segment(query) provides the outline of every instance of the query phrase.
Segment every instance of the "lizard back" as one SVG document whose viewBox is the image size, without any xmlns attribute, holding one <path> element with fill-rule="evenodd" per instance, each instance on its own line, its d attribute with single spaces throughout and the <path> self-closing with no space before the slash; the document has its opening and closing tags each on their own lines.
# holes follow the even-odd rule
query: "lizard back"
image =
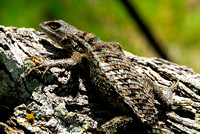
<svg viewBox="0 0 200 134">
<path fill-rule="evenodd" d="M 81 31 L 78 31 L 75 35 L 87 42 L 84 46 L 88 49 L 84 49 L 86 56 L 90 64 L 90 76 L 93 83 L 97 86 L 103 97 L 107 99 L 113 106 L 122 109 L 123 112 L 127 112 L 129 113 L 133 112 L 143 123 L 151 127 L 151 132 L 161 132 L 157 120 L 157 114 L 158 112 L 154 105 L 153 97 L 151 95 L 150 90 L 152 90 L 149 81 L 140 75 L 136 70 L 130 60 L 126 58 L 121 48 L 118 44 L 111 42 L 104 42 L 95 36 L 93 34 Z"/>
</svg>

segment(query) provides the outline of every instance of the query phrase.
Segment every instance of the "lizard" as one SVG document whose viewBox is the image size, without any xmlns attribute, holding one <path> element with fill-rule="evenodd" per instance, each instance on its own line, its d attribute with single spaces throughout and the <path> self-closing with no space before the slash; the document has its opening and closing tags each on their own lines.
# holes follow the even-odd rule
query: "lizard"
<svg viewBox="0 0 200 134">
<path fill-rule="evenodd" d="M 105 42 L 98 38 L 98 37 L 91 33 L 79 30 L 78 29 L 62 20 L 54 20 L 40 23 L 40 29 L 61 47 L 67 50 L 71 58 L 54 60 L 49 61 L 45 61 L 41 64 L 31 69 L 28 74 L 34 70 L 42 67 L 46 67 L 46 68 L 43 74 L 44 75 L 50 67 L 57 66 L 62 66 L 68 68 L 78 65 L 84 66 L 82 64 L 83 60 L 87 60 L 87 65 L 92 83 L 96 86 L 96 89 L 100 96 L 112 105 L 112 107 L 118 109 L 124 113 L 128 113 L 136 119 L 137 119 L 140 124 L 147 128 L 147 133 L 164 133 L 165 125 L 160 125 L 158 115 L 158 110 L 155 106 L 154 101 L 153 91 L 157 91 L 160 89 L 156 86 L 154 90 L 154 84 L 150 80 L 145 77 L 142 77 L 131 62 L 125 55 L 120 44 L 116 42 Z M 163 99 L 160 97 L 166 105 L 171 105 L 167 103 L 167 99 Z"/>
</svg>

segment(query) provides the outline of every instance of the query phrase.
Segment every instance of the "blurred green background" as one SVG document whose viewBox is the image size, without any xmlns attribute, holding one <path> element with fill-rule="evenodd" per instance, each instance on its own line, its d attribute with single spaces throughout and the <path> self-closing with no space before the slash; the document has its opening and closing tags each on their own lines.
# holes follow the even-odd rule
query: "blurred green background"
<svg viewBox="0 0 200 134">
<path fill-rule="evenodd" d="M 158 57 L 157 53 L 155 52 L 125 8 L 119 0 L 53 0 L 0 0 L 0 25 L 9 26 L 32 28 L 39 30 L 38 26 L 42 21 L 58 19 L 62 19 L 80 29 L 86 31 L 94 33 L 105 41 L 116 41 L 120 43 L 124 49 L 140 56 L 151 57 Z M 200 0 L 142 0 L 134 0 L 132 3 L 140 14 L 140 15 L 147 24 L 153 34 L 162 46 L 162 47 L 173 61 L 179 64 L 187 66 L 194 69 L 196 72 L 200 72 L 200 37 Z"/>
</svg>

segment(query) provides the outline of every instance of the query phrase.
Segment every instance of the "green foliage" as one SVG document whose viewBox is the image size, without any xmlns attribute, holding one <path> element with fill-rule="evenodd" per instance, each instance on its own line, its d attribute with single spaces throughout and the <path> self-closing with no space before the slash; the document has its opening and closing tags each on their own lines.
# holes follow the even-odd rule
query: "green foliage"
<svg viewBox="0 0 200 134">
<path fill-rule="evenodd" d="M 103 41 L 116 41 L 122 44 L 123 48 L 137 55 L 150 57 L 154 56 L 158 56 L 154 50 L 151 47 L 139 30 L 139 29 L 126 10 L 120 1 L 106 0 L 97 1 L 93 0 L 41 0 L 15 0 L 17 1 L 9 0 L 0 0 L 0 25 L 20 27 L 32 27 L 39 31 L 38 25 L 43 21 L 58 19 L 62 19 L 82 30 L 94 33 L 100 37 Z M 148 25 L 152 32 L 162 45 L 165 51 L 169 54 L 172 59 L 180 64 L 186 65 L 199 71 L 200 61 L 198 63 L 198 59 L 200 51 L 200 16 L 199 18 L 200 10 L 200 5 L 198 0 L 186 1 L 174 0 L 176 1 L 161 0 L 163 1 L 155 0 L 142 1 L 140 0 L 134 0 L 132 3 L 143 19 Z"/>
</svg>

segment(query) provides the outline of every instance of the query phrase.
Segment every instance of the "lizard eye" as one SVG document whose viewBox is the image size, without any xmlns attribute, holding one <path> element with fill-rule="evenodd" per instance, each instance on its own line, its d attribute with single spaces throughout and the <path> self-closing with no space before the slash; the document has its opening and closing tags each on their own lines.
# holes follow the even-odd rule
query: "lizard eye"
<svg viewBox="0 0 200 134">
<path fill-rule="evenodd" d="M 52 22 L 47 25 L 53 30 L 55 30 L 61 27 L 62 26 L 58 23 L 56 22 Z"/>
</svg>

